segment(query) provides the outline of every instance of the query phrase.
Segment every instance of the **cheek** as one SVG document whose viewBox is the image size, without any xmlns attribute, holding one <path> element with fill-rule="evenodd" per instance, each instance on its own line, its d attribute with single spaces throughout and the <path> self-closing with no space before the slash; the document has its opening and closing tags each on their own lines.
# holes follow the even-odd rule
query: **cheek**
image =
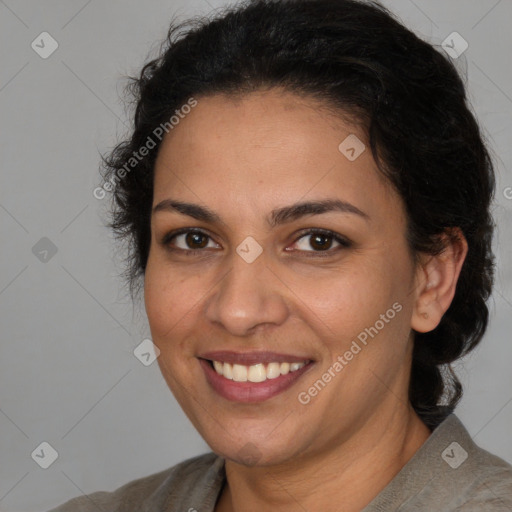
<svg viewBox="0 0 512 512">
<path fill-rule="evenodd" d="M 177 271 L 156 258 L 149 257 L 144 282 L 144 293 L 145 307 L 153 337 L 157 343 L 161 343 L 166 337 L 170 336 L 194 309 L 194 305 L 197 301 L 198 293 L 197 286 L 201 285 L 197 278 L 187 278 L 181 275 Z"/>
<path fill-rule="evenodd" d="M 369 322 L 373 323 L 398 299 L 399 291 L 390 278 L 388 273 L 384 274 L 378 270 L 372 271 L 368 267 L 360 268 L 347 268 L 323 277 L 309 280 L 302 283 L 301 297 L 306 305 L 329 327 L 336 331 L 340 329 L 348 333 L 352 330 L 365 326 Z"/>
<path fill-rule="evenodd" d="M 325 341 L 331 356 L 334 358 L 348 349 L 353 340 L 371 341 L 375 338 L 384 341 L 375 345 L 371 351 L 365 350 L 372 358 L 383 356 L 376 353 L 386 347 L 387 357 L 392 353 L 386 340 L 393 341 L 393 349 L 402 350 L 407 340 L 408 325 L 407 321 L 408 299 L 409 267 L 407 261 L 382 256 L 365 262 L 359 261 L 357 265 L 349 265 L 325 276 L 303 280 L 300 296 L 304 303 L 303 310 L 309 319 L 308 323 L 317 324 L 317 332 Z M 300 289 L 298 280 L 295 289 Z"/>
<path fill-rule="evenodd" d="M 353 268 L 345 273 L 340 273 L 336 279 L 327 279 L 309 287 L 309 298 L 306 309 L 312 310 L 307 321 L 316 325 L 315 331 L 322 343 L 325 356 L 321 370 L 324 375 L 330 369 L 336 374 L 329 392 L 321 394 L 317 401 L 319 409 L 333 406 L 355 411 L 363 407 L 376 408 L 396 378 L 401 379 L 407 369 L 409 320 L 405 300 L 405 279 L 394 273 L 398 270 L 388 266 L 385 273 L 383 267 L 372 266 L 359 270 Z M 333 366 L 337 361 L 338 367 Z"/>
</svg>

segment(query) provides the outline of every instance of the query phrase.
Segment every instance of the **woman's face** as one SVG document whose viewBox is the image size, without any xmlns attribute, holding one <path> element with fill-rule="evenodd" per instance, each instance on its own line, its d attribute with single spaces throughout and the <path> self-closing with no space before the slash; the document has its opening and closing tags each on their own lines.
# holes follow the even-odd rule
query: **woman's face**
<svg viewBox="0 0 512 512">
<path fill-rule="evenodd" d="M 145 300 L 153 341 L 161 351 L 158 361 L 164 377 L 189 419 L 216 453 L 242 463 L 275 464 L 319 453 L 347 439 L 365 423 L 381 421 L 398 411 L 403 414 L 409 410 L 407 393 L 412 342 L 411 319 L 415 297 L 415 271 L 405 239 L 405 217 L 401 199 L 379 175 L 368 147 L 360 153 L 363 136 L 359 129 L 336 118 L 315 101 L 274 89 L 234 99 L 219 95 L 199 99 L 196 107 L 164 138 L 156 161 L 150 251 L 145 278 Z M 211 365 L 215 359 L 222 376 Z"/>
</svg>

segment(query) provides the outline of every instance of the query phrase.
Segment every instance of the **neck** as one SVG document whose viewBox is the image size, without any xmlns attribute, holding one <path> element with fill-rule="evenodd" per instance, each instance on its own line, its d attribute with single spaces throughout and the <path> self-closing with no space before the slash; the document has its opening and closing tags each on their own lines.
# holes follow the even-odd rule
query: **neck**
<svg viewBox="0 0 512 512">
<path fill-rule="evenodd" d="M 403 407 L 400 415 L 396 411 L 384 420 L 381 414 L 375 414 L 347 439 L 325 452 L 305 455 L 296 458 L 288 463 L 277 466 L 259 467 L 247 467 L 226 459 L 225 465 L 227 481 L 217 504 L 216 512 L 257 512 L 276 509 L 285 512 L 295 512 L 298 507 L 307 510 L 321 510 L 325 512 L 338 512 L 341 497 L 344 512 L 359 512 L 376 497 L 410 459 L 430 435 L 430 431 L 410 407 L 404 415 Z"/>
</svg>

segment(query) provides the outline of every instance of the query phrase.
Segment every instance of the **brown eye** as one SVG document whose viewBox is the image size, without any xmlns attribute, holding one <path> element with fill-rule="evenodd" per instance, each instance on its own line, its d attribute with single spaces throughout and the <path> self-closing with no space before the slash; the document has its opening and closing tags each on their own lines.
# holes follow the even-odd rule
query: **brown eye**
<svg viewBox="0 0 512 512">
<path fill-rule="evenodd" d="M 208 243 L 208 239 L 209 237 L 202 233 L 196 232 L 190 232 L 186 235 L 185 239 L 187 246 L 192 249 L 197 249 L 204 248 Z"/>
<path fill-rule="evenodd" d="M 203 232 L 195 230 L 185 230 L 184 230 L 167 234 L 161 242 L 170 249 L 174 249 L 184 251 L 191 251 L 205 249 L 218 249 L 221 247 L 216 243 L 215 243 L 209 235 Z"/>
<path fill-rule="evenodd" d="M 324 252 L 329 254 L 334 253 L 345 248 L 349 248 L 352 244 L 349 240 L 334 232 L 316 229 L 312 229 L 302 234 L 295 242 L 292 250 L 311 254 Z"/>
<path fill-rule="evenodd" d="M 310 235 L 309 243 L 312 248 L 320 251 L 329 249 L 332 246 L 333 238 L 332 236 L 321 234 L 317 234 L 313 235 Z"/>
</svg>

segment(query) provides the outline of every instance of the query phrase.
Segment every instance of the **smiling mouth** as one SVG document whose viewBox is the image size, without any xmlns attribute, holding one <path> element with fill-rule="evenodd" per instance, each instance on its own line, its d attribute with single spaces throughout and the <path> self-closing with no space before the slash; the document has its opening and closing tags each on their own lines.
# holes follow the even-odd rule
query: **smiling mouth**
<svg viewBox="0 0 512 512">
<path fill-rule="evenodd" d="M 206 379 L 212 390 L 225 399 L 236 402 L 248 403 L 261 402 L 280 394 L 297 382 L 300 378 L 314 366 L 314 361 L 310 359 L 302 359 L 298 357 L 272 353 L 236 353 L 219 351 L 219 352 L 198 357 L 199 362 L 205 374 Z"/>
<path fill-rule="evenodd" d="M 276 379 L 291 372 L 294 372 L 302 368 L 311 361 L 307 360 L 300 362 L 271 362 L 267 364 L 259 363 L 248 366 L 247 365 L 235 364 L 214 360 L 207 360 L 211 367 L 215 370 L 218 375 L 222 376 L 226 379 L 236 382 L 246 382 L 259 383 L 268 380 Z"/>
</svg>

